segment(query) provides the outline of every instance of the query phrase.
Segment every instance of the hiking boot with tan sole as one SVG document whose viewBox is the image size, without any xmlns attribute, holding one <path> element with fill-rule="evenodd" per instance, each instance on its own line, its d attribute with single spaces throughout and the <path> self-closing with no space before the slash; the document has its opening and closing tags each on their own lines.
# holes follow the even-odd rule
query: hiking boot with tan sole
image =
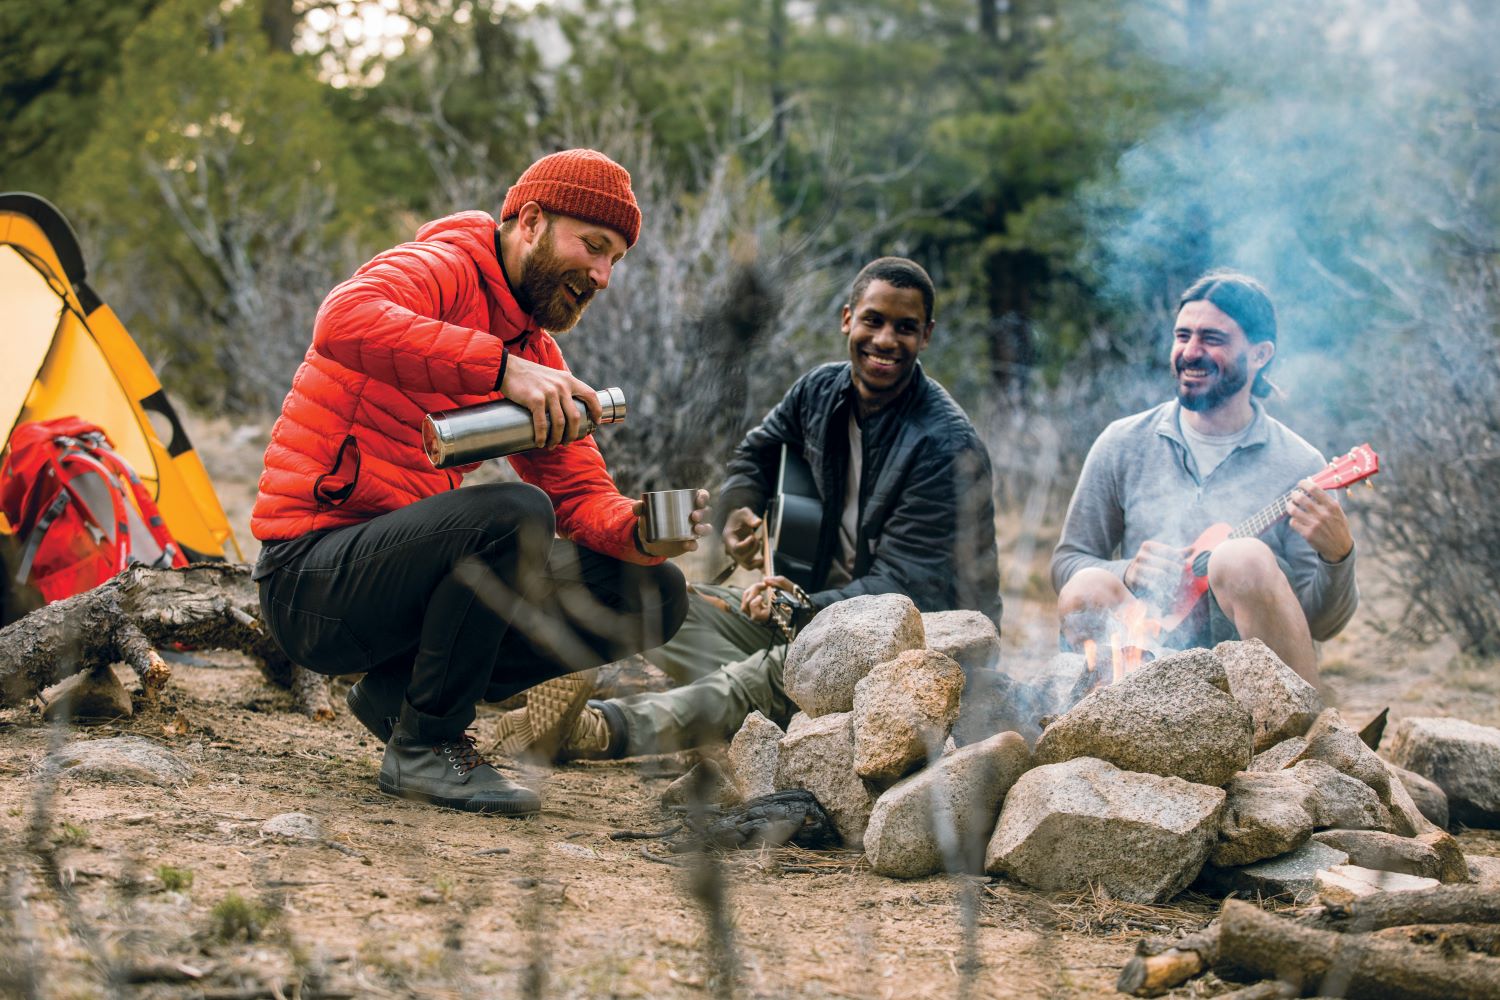
<svg viewBox="0 0 1500 1000">
<path fill-rule="evenodd" d="M 583 759 L 614 759 L 621 756 L 623 737 L 616 735 L 616 728 L 610 724 L 608 715 L 599 702 L 590 702 L 582 709 L 559 749 L 559 758 L 564 761 Z"/>
<path fill-rule="evenodd" d="M 559 752 L 578 719 L 594 687 L 597 670 L 589 669 L 549 680 L 528 689 L 526 706 L 502 714 L 496 730 L 495 751 L 512 758 L 541 763 L 552 763 L 559 759 Z"/>
</svg>

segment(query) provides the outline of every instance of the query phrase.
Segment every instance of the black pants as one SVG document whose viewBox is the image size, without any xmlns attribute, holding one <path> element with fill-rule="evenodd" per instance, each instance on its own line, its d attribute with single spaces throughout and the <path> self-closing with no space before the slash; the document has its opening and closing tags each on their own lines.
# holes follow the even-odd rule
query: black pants
<svg viewBox="0 0 1500 1000">
<path fill-rule="evenodd" d="M 434 741 L 455 737 L 472 723 L 478 700 L 501 700 L 551 677 L 599 665 L 662 644 L 676 632 L 686 613 L 685 581 L 677 567 L 634 565 L 555 538 L 552 504 L 543 492 L 528 485 L 509 483 L 471 487 L 436 495 L 363 523 L 326 532 L 260 580 L 260 601 L 271 632 L 289 659 L 324 675 L 365 671 L 372 694 L 393 699 L 403 690 L 402 727 L 410 737 Z"/>
</svg>

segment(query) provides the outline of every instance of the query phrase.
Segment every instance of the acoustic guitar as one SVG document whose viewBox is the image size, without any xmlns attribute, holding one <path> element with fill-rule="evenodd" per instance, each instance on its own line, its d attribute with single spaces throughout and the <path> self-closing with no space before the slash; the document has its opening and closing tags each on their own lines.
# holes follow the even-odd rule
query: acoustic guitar
<svg viewBox="0 0 1500 1000">
<path fill-rule="evenodd" d="M 1203 532 L 1194 542 L 1184 565 L 1182 585 L 1162 621 L 1162 633 L 1170 633 L 1190 616 L 1209 588 L 1207 573 L 1210 554 L 1216 546 L 1229 539 L 1257 537 L 1287 516 L 1287 502 L 1298 490 L 1293 488 L 1233 528 L 1227 523 L 1215 524 Z M 1310 478 L 1315 485 L 1324 490 L 1341 489 L 1373 476 L 1379 471 L 1379 457 L 1366 443 L 1331 462 L 1322 470 Z"/>
<path fill-rule="evenodd" d="M 775 493 L 768 504 L 765 520 L 765 574 L 784 576 L 805 590 L 815 590 L 812 575 L 823 517 L 823 508 L 811 468 L 800 453 L 783 444 Z"/>
</svg>

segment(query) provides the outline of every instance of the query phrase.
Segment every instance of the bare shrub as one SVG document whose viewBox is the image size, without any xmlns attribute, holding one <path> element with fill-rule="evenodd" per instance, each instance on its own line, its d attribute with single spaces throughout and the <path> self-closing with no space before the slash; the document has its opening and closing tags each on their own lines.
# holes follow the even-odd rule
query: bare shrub
<svg viewBox="0 0 1500 1000">
<path fill-rule="evenodd" d="M 563 346 L 578 375 L 593 386 L 623 386 L 630 410 L 626 423 L 609 431 L 605 451 L 617 482 L 626 494 L 642 490 L 716 485 L 723 464 L 744 432 L 756 422 L 813 361 L 836 359 L 842 350 L 837 332 L 840 279 L 851 277 L 831 272 L 832 255 L 816 255 L 809 236 L 797 234 L 777 211 L 766 182 L 779 151 L 747 162 L 744 143 L 727 142 L 704 161 L 703 174 L 687 189 L 672 180 L 655 156 L 646 131 L 624 115 L 562 143 L 606 149 L 629 169 L 644 218 L 640 238 L 574 333 L 567 334 Z"/>
<path fill-rule="evenodd" d="M 1363 517 L 1372 543 L 1381 547 L 1395 588 L 1408 599 L 1395 631 L 1398 638 L 1424 642 L 1434 630 L 1450 632 L 1470 653 L 1483 656 L 1500 655 L 1500 511 L 1490 490 L 1500 478 L 1500 353 L 1496 352 L 1494 318 L 1500 308 L 1500 263 L 1477 257 L 1466 263 L 1450 282 L 1428 284 L 1404 299 L 1417 311 L 1402 348 L 1378 358 L 1379 369 L 1386 373 L 1385 411 L 1379 419 L 1383 475 Z"/>
<path fill-rule="evenodd" d="M 195 265 L 209 276 L 214 293 L 204 292 L 200 301 L 160 295 L 160 286 L 145 275 L 126 277 L 118 292 L 124 311 L 153 315 L 157 329 L 181 331 L 190 344 L 195 339 L 209 364 L 198 368 L 194 401 L 231 413 L 275 412 L 309 344 L 314 319 L 324 294 L 359 264 L 359 251 L 352 234 L 337 235 L 335 189 L 311 183 L 291 186 L 288 199 L 273 206 L 254 206 L 240 200 L 200 197 L 190 189 L 193 179 L 147 164 L 170 216 L 198 256 Z M 232 193 L 237 180 L 226 156 L 218 163 L 212 149 L 205 149 L 196 177 Z"/>
</svg>

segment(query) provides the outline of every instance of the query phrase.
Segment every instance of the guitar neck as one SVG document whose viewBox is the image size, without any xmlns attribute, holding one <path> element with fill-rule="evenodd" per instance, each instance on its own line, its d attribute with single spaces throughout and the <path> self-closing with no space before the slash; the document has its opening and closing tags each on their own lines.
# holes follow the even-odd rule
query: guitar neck
<svg viewBox="0 0 1500 1000">
<path fill-rule="evenodd" d="M 1250 538 L 1257 537 L 1266 531 L 1287 514 L 1287 504 L 1294 491 L 1288 491 L 1235 527 L 1229 535 L 1229 539 Z"/>
</svg>

